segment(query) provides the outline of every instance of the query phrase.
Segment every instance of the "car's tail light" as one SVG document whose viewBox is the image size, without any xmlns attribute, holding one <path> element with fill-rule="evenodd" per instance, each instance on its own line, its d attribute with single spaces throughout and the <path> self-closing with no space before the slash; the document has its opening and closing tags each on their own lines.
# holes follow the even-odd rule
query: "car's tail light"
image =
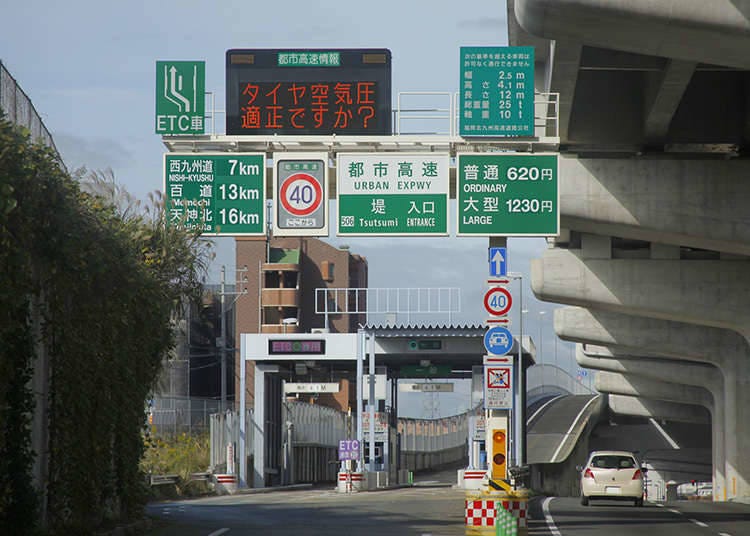
<svg viewBox="0 0 750 536">
<path fill-rule="evenodd" d="M 590 468 L 585 469 L 584 478 L 592 478 L 593 480 L 594 476 L 593 473 Z"/>
<path fill-rule="evenodd" d="M 642 473 L 641 469 L 636 469 L 632 478 L 632 480 L 641 479 L 642 477 Z"/>
</svg>

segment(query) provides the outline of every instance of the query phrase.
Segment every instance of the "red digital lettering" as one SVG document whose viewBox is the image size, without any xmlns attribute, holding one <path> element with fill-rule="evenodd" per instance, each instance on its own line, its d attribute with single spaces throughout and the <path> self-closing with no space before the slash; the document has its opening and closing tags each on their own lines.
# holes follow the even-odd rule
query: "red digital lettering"
<svg viewBox="0 0 750 536">
<path fill-rule="evenodd" d="M 249 106 L 247 107 L 242 107 L 241 110 L 245 113 L 242 117 L 242 123 L 241 128 L 248 129 L 255 129 L 260 128 L 261 124 L 260 107 L 256 106 Z"/>
<path fill-rule="evenodd" d="M 280 106 L 266 106 L 267 115 L 265 128 L 280 129 L 283 127 L 279 122 L 282 117 L 280 111 L 284 108 Z"/>
<path fill-rule="evenodd" d="M 349 120 L 352 118 L 352 114 L 351 110 L 345 110 L 341 105 L 335 112 L 335 119 L 334 128 L 342 128 L 344 129 L 348 127 Z"/>
<path fill-rule="evenodd" d="M 298 116 L 304 122 L 304 118 L 305 108 L 290 108 L 289 111 L 292 114 L 290 118 L 290 123 L 293 128 L 297 128 L 301 129 L 305 128 L 304 124 L 298 124 L 297 121 Z"/>
<path fill-rule="evenodd" d="M 374 93 L 374 82 L 357 82 L 357 104 L 375 104 L 373 97 Z"/>
<path fill-rule="evenodd" d="M 336 96 L 336 100 L 334 104 L 352 104 L 351 87 L 351 83 L 342 83 L 338 82 L 334 87 L 334 91 Z"/>
<path fill-rule="evenodd" d="M 315 123 L 314 128 L 320 128 L 324 122 L 324 114 L 329 110 L 328 105 L 329 86 L 326 84 L 314 84 L 311 86 L 312 106 L 313 116 Z"/>
<path fill-rule="evenodd" d="M 257 97 L 259 90 L 259 86 L 250 84 L 247 84 L 243 90 L 241 94 L 250 97 L 247 102 L 247 104 L 252 104 Z"/>
<path fill-rule="evenodd" d="M 274 88 L 264 95 L 267 97 L 272 97 L 272 104 L 277 106 L 278 102 L 278 91 L 280 87 L 281 83 L 278 83 Z"/>
<path fill-rule="evenodd" d="M 368 128 L 367 121 L 375 116 L 375 109 L 371 106 L 360 106 L 358 109 L 358 115 L 363 118 L 363 127 Z"/>
<path fill-rule="evenodd" d="M 307 88 L 304 86 L 299 86 L 295 83 L 292 83 L 292 86 L 287 90 L 291 93 L 293 100 L 293 104 L 296 105 L 300 104 L 300 100 L 305 94 Z"/>
</svg>

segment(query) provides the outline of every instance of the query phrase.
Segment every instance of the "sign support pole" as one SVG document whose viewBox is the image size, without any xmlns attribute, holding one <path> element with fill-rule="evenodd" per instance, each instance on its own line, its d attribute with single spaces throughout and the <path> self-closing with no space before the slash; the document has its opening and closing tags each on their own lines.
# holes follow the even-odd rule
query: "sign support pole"
<svg viewBox="0 0 750 536">
<path fill-rule="evenodd" d="M 368 468 L 370 472 L 374 471 L 375 457 L 375 370 L 374 333 L 370 333 L 369 338 L 369 394 L 368 398 L 369 408 L 369 445 Z"/>
</svg>

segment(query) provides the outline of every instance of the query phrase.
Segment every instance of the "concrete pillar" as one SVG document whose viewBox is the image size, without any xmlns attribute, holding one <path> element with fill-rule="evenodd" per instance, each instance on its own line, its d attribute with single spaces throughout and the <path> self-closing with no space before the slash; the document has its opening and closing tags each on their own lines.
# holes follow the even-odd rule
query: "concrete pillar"
<svg viewBox="0 0 750 536">
<path fill-rule="evenodd" d="M 576 345 L 576 361 L 582 366 L 590 369 L 624 374 L 630 377 L 641 377 L 659 381 L 668 378 L 673 383 L 702 387 L 709 391 L 714 402 L 712 416 L 712 468 L 714 491 L 714 496 L 722 497 L 726 488 L 725 475 L 725 456 L 726 444 L 724 434 L 726 426 L 724 412 L 724 383 L 722 374 L 715 365 L 695 362 L 689 362 L 644 356 L 614 355 L 607 348 L 597 348 L 589 354 L 580 343 Z M 730 442 L 735 443 L 734 437 Z"/>
<path fill-rule="evenodd" d="M 724 420 L 726 497 L 750 497 L 750 459 L 739 451 L 738 445 L 750 442 L 750 418 L 741 412 L 742 408 L 750 407 L 750 391 L 748 383 L 750 376 L 750 365 L 748 344 L 744 337 L 732 331 L 671 321 L 643 318 L 606 311 L 595 311 L 578 307 L 565 307 L 555 311 L 555 328 L 558 335 L 565 340 L 615 347 L 636 354 L 648 354 L 716 365 L 722 373 L 724 384 Z M 718 498 L 724 498 L 723 492 Z"/>
</svg>

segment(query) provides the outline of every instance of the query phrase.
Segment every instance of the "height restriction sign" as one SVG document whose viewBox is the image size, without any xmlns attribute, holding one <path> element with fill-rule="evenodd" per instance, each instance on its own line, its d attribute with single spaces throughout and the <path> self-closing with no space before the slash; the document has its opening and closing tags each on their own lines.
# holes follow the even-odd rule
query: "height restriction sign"
<svg viewBox="0 0 750 536">
<path fill-rule="evenodd" d="M 276 200 L 273 227 L 275 236 L 328 236 L 328 207 L 327 186 L 328 156 L 324 153 L 274 153 L 274 189 Z"/>
</svg>

